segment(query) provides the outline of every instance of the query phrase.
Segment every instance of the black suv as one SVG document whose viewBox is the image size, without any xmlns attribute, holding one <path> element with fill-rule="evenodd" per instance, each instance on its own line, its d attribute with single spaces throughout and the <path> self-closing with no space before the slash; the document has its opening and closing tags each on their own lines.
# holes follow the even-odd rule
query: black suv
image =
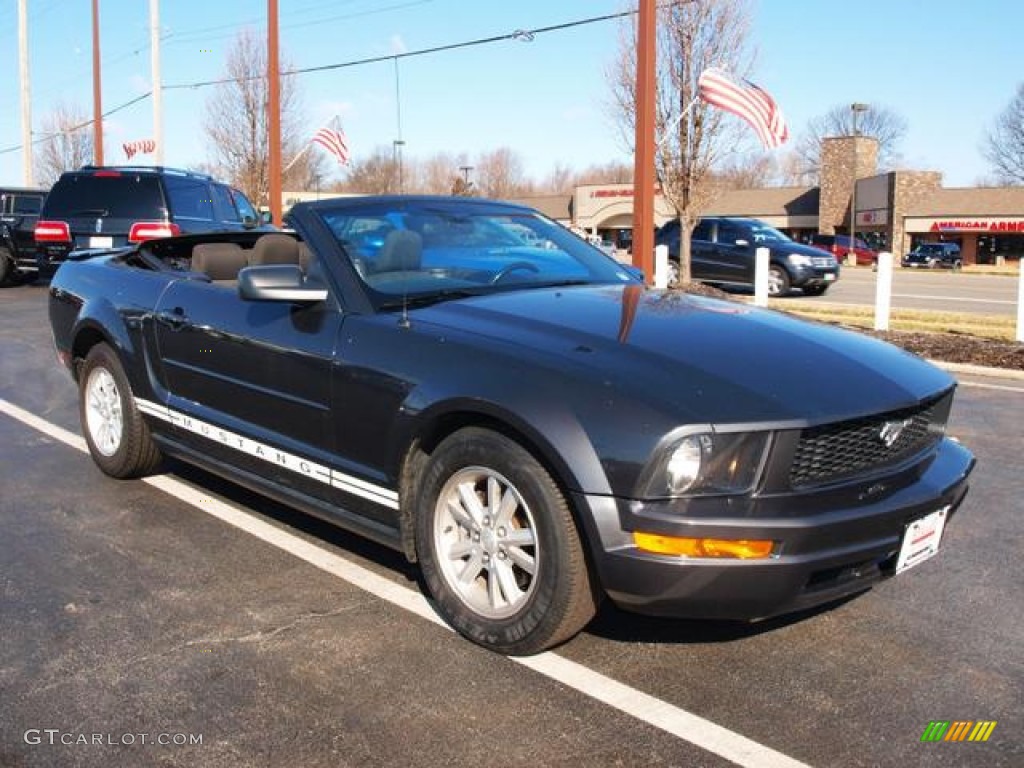
<svg viewBox="0 0 1024 768">
<path fill-rule="evenodd" d="M 17 278 L 36 271 L 36 247 L 34 239 L 34 228 L 46 194 L 43 189 L 0 187 L 0 286 L 12 282 Z"/>
<path fill-rule="evenodd" d="M 959 270 L 962 266 L 962 260 L 960 246 L 955 243 L 947 242 L 928 242 L 920 244 L 901 260 L 901 267 L 914 267 L 937 268 L 944 267 Z"/>
<path fill-rule="evenodd" d="M 830 285 L 838 279 L 840 270 L 835 258 L 819 249 L 794 241 L 780 231 L 757 219 L 734 217 L 707 217 L 700 219 L 691 237 L 691 269 L 693 278 L 707 283 L 753 285 L 756 248 L 765 247 L 769 249 L 769 295 L 784 296 L 794 287 L 799 288 L 807 295 L 816 296 L 824 294 Z M 671 267 L 670 287 L 677 281 L 680 247 L 680 221 L 676 219 L 668 222 L 659 229 L 655 238 L 656 245 L 667 245 Z"/>
<path fill-rule="evenodd" d="M 204 174 L 156 166 L 84 166 L 81 170 L 64 172 L 50 191 L 35 228 L 35 241 L 38 246 L 40 272 L 52 272 L 72 250 L 116 247 L 154 238 L 181 234 L 265 228 L 258 213 L 243 193 Z"/>
</svg>

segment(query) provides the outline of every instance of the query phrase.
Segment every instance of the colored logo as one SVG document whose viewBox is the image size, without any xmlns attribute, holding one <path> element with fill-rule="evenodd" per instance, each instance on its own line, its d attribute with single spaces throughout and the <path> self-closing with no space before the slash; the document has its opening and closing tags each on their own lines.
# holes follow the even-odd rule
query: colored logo
<svg viewBox="0 0 1024 768">
<path fill-rule="evenodd" d="M 987 742 L 998 722 L 996 721 L 930 721 L 926 727 L 921 737 L 920 742 L 957 741 Z"/>
</svg>

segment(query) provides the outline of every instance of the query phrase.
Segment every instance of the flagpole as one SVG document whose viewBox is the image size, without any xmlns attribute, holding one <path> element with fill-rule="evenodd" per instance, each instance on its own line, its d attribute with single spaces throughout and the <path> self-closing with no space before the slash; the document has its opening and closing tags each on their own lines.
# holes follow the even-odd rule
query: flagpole
<svg viewBox="0 0 1024 768">
<path fill-rule="evenodd" d="M 673 133 L 674 129 L 694 106 L 700 98 L 698 91 L 698 95 L 694 96 L 689 103 L 672 122 L 671 126 L 666 126 L 664 136 L 656 143 L 659 150 Z"/>
<path fill-rule="evenodd" d="M 289 171 L 299 159 L 303 157 L 308 151 L 312 143 L 312 141 L 306 143 L 302 150 L 298 153 L 296 155 L 288 165 L 283 169 L 282 174 L 283 175 Z"/>
</svg>

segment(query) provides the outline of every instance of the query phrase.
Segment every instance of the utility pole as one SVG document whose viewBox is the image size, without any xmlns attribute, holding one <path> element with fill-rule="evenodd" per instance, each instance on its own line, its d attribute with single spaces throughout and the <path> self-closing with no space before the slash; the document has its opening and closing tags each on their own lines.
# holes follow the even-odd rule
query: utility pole
<svg viewBox="0 0 1024 768">
<path fill-rule="evenodd" d="M 282 226 L 282 193 L 280 97 L 279 41 L 278 18 L 278 0 L 268 0 L 268 43 L 267 47 L 268 111 L 268 157 L 269 173 L 268 186 L 269 202 L 273 223 L 277 226 Z"/>
<path fill-rule="evenodd" d="M 153 135 L 155 143 L 154 164 L 161 167 L 164 163 L 163 121 L 162 108 L 162 84 L 160 62 L 159 0 L 150 0 L 151 73 L 152 77 L 153 123 Z"/>
<path fill-rule="evenodd" d="M 18 6 L 19 20 L 18 25 L 19 47 L 20 84 L 23 162 L 23 180 L 26 187 L 34 186 L 33 171 L 33 161 L 29 64 L 27 32 L 27 15 L 26 0 L 18 0 Z"/>
<path fill-rule="evenodd" d="M 645 283 L 652 284 L 654 276 L 653 231 L 654 225 L 655 78 L 656 44 L 656 0 L 640 0 L 637 33 L 636 117 L 632 262 L 643 271 Z"/>
<path fill-rule="evenodd" d="M 93 53 L 93 90 L 94 112 L 94 165 L 104 165 L 103 148 L 102 109 L 101 90 L 100 57 L 99 18 L 99 0 L 92 0 L 92 31 Z"/>
</svg>

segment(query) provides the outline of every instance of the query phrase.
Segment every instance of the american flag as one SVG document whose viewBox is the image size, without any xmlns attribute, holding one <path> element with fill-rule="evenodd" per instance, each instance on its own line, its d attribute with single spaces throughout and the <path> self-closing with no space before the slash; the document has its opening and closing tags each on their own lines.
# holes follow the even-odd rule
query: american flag
<svg viewBox="0 0 1024 768">
<path fill-rule="evenodd" d="M 739 116 L 752 126 L 766 149 L 778 147 L 789 139 L 789 133 L 784 116 L 770 95 L 764 90 L 748 80 L 742 85 L 735 83 L 721 72 L 713 69 L 708 69 L 701 74 L 698 81 L 700 97 L 703 101 Z"/>
<path fill-rule="evenodd" d="M 152 139 L 146 139 L 128 142 L 123 143 L 123 149 L 128 160 L 131 160 L 135 153 L 141 153 L 146 154 L 155 152 L 156 142 Z"/>
<path fill-rule="evenodd" d="M 313 137 L 312 142 L 318 143 L 337 158 L 340 164 L 347 164 L 349 160 L 349 149 L 346 137 L 339 127 L 337 130 L 329 126 L 325 126 L 317 131 Z"/>
</svg>

